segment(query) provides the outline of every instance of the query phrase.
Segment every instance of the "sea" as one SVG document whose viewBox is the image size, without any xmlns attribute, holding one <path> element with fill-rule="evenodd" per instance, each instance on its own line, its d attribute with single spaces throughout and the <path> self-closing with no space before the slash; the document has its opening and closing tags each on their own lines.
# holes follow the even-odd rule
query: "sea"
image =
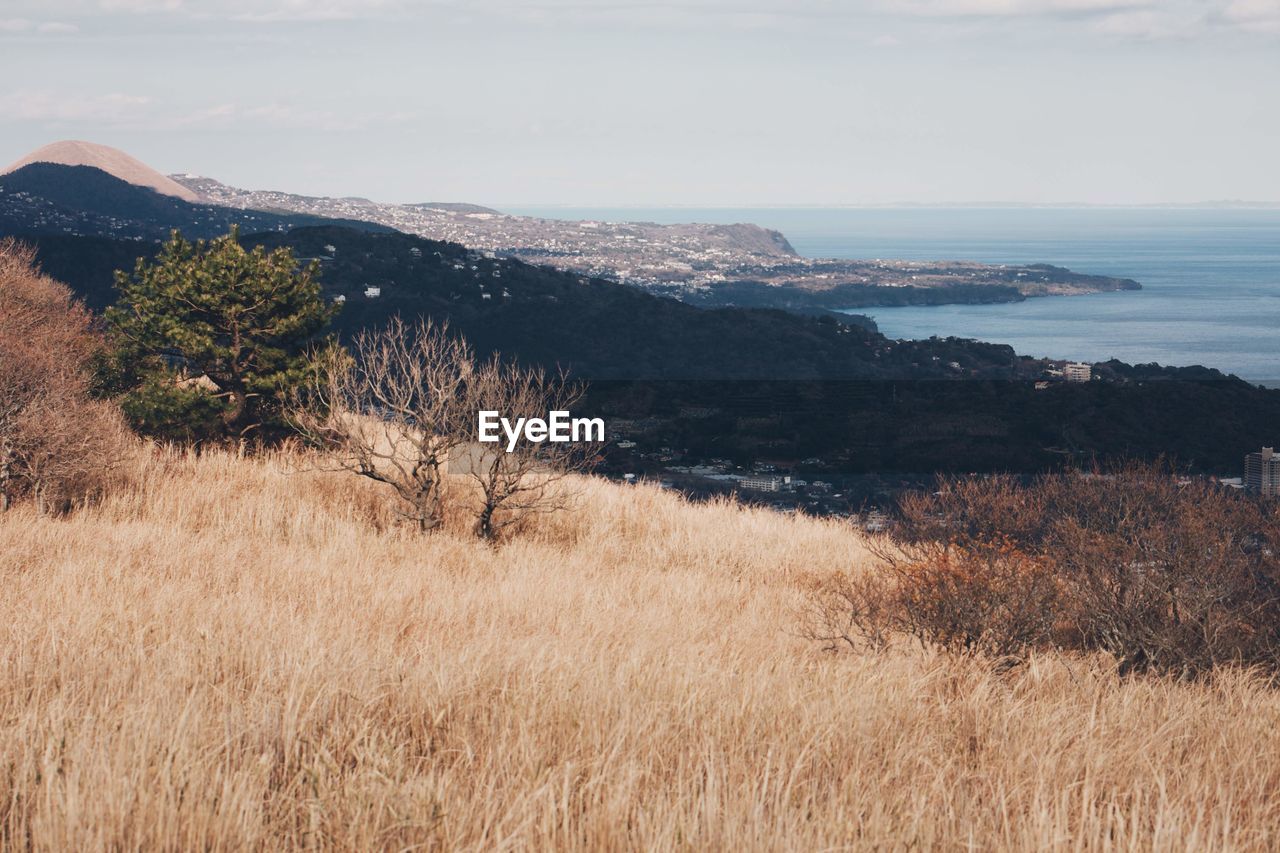
<svg viewBox="0 0 1280 853">
<path fill-rule="evenodd" d="M 962 337 L 1012 345 L 1020 354 L 1095 362 L 1116 358 L 1126 362 L 1209 366 L 1258 384 L 1280 387 L 1280 208 L 931 208 L 546 208 L 506 208 L 508 212 L 556 218 L 615 221 L 752 223 L 781 231 L 800 254 L 808 257 L 978 261 L 992 263 L 1049 263 L 1080 272 L 1136 279 L 1144 289 L 1137 291 L 1029 299 L 1021 303 L 857 309 L 873 317 L 883 333 L 893 338 Z"/>
</svg>

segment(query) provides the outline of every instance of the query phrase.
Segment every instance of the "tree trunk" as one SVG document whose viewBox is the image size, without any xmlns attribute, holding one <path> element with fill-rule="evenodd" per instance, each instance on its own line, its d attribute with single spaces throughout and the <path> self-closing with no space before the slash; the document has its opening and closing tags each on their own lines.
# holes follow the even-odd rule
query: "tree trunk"
<svg viewBox="0 0 1280 853">
<path fill-rule="evenodd" d="M 6 440 L 0 447 L 0 512 L 8 511 L 10 504 L 10 490 L 13 478 L 12 474 L 13 466 L 13 453 L 9 444 Z"/>
<path fill-rule="evenodd" d="M 222 415 L 222 420 L 228 434 L 243 438 L 251 425 L 245 423 L 248 419 L 248 395 L 241 389 L 227 391 L 226 396 L 229 405 Z"/>
<path fill-rule="evenodd" d="M 493 517 L 495 509 L 492 505 L 486 504 L 480 512 L 478 516 L 475 531 L 476 535 L 488 541 L 492 541 L 496 535 L 496 531 L 493 525 Z"/>
<path fill-rule="evenodd" d="M 436 465 L 426 466 L 433 472 L 419 483 L 416 494 L 412 496 L 411 501 L 415 510 L 419 533 L 427 533 L 441 526 L 444 518 L 441 476 Z"/>
</svg>

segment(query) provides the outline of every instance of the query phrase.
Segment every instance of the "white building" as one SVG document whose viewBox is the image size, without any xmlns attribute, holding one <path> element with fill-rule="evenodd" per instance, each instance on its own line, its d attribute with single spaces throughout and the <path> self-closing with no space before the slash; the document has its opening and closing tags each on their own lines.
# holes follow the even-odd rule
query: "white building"
<svg viewBox="0 0 1280 853">
<path fill-rule="evenodd" d="M 1246 454 L 1244 483 L 1245 489 L 1250 493 L 1273 497 L 1280 496 L 1280 455 L 1271 447 L 1263 447 L 1260 452 Z"/>
<path fill-rule="evenodd" d="M 744 489 L 767 492 L 781 492 L 784 483 L 783 478 L 771 475 L 753 475 L 744 477 L 739 482 L 739 486 Z"/>
<path fill-rule="evenodd" d="M 864 530 L 871 533 L 881 532 L 887 529 L 889 522 L 888 516 L 879 509 L 874 509 L 867 513 L 863 520 L 862 525 Z"/>
<path fill-rule="evenodd" d="M 1082 383 L 1091 381 L 1092 377 L 1092 372 L 1091 365 L 1084 363 L 1069 363 L 1064 367 L 1063 374 L 1068 382 Z"/>
</svg>

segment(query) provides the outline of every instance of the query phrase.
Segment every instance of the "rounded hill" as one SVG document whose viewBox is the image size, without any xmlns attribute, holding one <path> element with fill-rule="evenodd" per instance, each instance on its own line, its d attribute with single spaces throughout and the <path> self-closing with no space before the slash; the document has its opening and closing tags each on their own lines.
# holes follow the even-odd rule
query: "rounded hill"
<svg viewBox="0 0 1280 853">
<path fill-rule="evenodd" d="M 0 174 L 7 174 L 34 163 L 51 163 L 70 166 L 88 166 L 97 168 L 127 183 L 152 189 L 162 194 L 193 202 L 199 201 L 198 196 L 192 191 L 122 151 L 105 145 L 75 140 L 64 140 L 41 147 L 11 165 Z"/>
</svg>

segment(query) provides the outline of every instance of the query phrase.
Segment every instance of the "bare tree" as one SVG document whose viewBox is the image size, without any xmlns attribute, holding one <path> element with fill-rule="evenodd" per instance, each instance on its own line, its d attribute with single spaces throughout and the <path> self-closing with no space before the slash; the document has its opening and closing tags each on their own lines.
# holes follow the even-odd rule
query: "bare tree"
<svg viewBox="0 0 1280 853">
<path fill-rule="evenodd" d="M 472 423 L 467 409 L 468 381 L 475 367 L 471 351 L 465 340 L 449 334 L 447 325 L 424 320 L 410 325 L 395 317 L 383 330 L 361 332 L 349 351 L 334 347 L 319 354 L 312 360 L 311 377 L 291 406 L 291 421 L 306 438 L 323 449 L 336 467 L 390 486 L 401 502 L 401 513 L 425 533 L 443 523 L 446 466 L 452 450 L 467 439 Z"/>
<path fill-rule="evenodd" d="M 328 464 L 388 485 L 399 498 L 401 513 L 425 532 L 438 528 L 446 518 L 446 480 L 451 472 L 474 482 L 475 534 L 490 541 L 531 515 L 567 508 L 573 493 L 561 483 L 572 473 L 589 469 L 596 455 L 587 442 L 517 443 L 509 449 L 478 443 L 477 417 L 479 410 L 495 410 L 510 420 L 544 418 L 553 410 L 567 410 L 581 398 L 582 389 L 562 376 L 503 363 L 496 357 L 478 364 L 466 340 L 450 334 L 447 326 L 423 319 L 410 326 L 396 317 L 382 330 L 358 334 L 349 351 L 335 347 L 314 356 L 309 380 L 291 404 L 290 420 L 305 438 L 324 451 Z"/>
<path fill-rule="evenodd" d="M 565 481 L 573 474 L 589 471 L 598 456 L 590 441 L 548 442 L 516 441 L 510 448 L 474 449 L 466 463 L 467 473 L 479 488 L 474 510 L 476 535 L 489 541 L 499 538 L 505 530 L 521 523 L 531 515 L 558 511 L 570 507 L 575 493 Z M 475 430 L 476 413 L 483 410 L 496 411 L 513 423 L 522 419 L 547 418 L 551 411 L 568 411 L 582 398 L 583 386 L 570 382 L 564 374 L 551 375 L 540 369 L 502 363 L 496 356 L 477 368 L 469 387 L 471 430 Z"/>
</svg>

